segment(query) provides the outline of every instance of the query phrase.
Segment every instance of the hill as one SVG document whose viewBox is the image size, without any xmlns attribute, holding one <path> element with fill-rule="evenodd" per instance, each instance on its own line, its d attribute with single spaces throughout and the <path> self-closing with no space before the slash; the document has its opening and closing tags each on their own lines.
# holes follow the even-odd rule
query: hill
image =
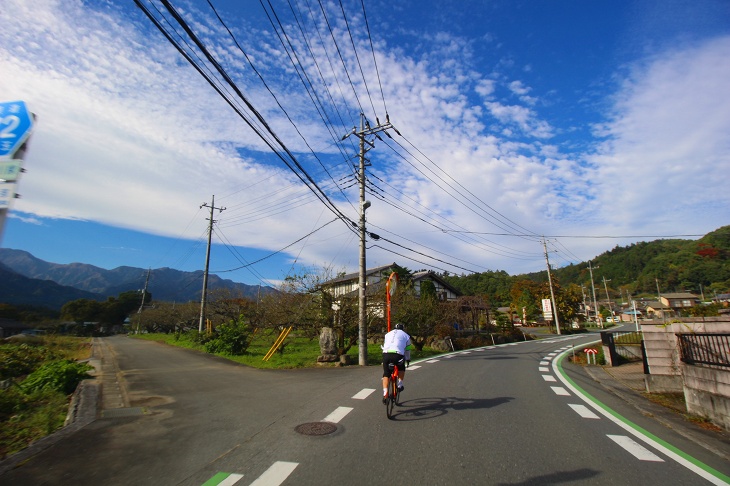
<svg viewBox="0 0 730 486">
<path fill-rule="evenodd" d="M 591 262 L 593 270 L 593 283 L 603 295 L 606 288 L 613 298 L 623 295 L 657 295 L 657 286 L 662 293 L 687 291 L 710 298 L 714 292 L 723 293 L 730 291 L 730 226 L 724 226 L 697 240 L 667 239 L 638 243 L 623 247 L 617 247 L 594 258 Z M 446 276 L 447 281 L 466 295 L 488 295 L 494 304 L 503 305 L 510 301 L 509 291 L 515 281 L 525 279 L 541 282 L 547 281 L 547 271 L 511 276 L 501 270 L 460 276 Z M 553 278 L 564 287 L 571 284 L 583 285 L 588 293 L 591 286 L 591 277 L 588 261 L 553 270 Z"/>
<path fill-rule="evenodd" d="M 72 297 L 61 303 L 80 298 L 92 298 L 96 300 L 104 300 L 109 297 L 117 297 L 121 292 L 139 290 L 144 287 L 147 269 L 124 266 L 109 270 L 82 263 L 60 264 L 42 261 L 26 251 L 11 249 L 0 249 L 0 264 L 4 265 L 6 271 L 26 278 L 22 291 L 0 291 L 0 301 L 11 304 L 19 304 L 21 299 L 26 304 L 51 307 L 45 300 L 49 295 L 47 291 L 39 293 L 38 289 L 50 284 L 83 292 L 84 297 Z M 200 300 L 202 287 L 203 271 L 187 272 L 166 268 L 151 270 L 148 291 L 156 301 L 183 302 Z M 233 294 L 256 299 L 259 293 L 264 294 L 276 291 L 269 287 L 258 287 L 222 279 L 216 275 L 210 274 L 208 280 L 208 291 L 223 289 L 230 290 Z M 1 278 L 3 282 L 18 277 L 6 276 Z"/>
</svg>

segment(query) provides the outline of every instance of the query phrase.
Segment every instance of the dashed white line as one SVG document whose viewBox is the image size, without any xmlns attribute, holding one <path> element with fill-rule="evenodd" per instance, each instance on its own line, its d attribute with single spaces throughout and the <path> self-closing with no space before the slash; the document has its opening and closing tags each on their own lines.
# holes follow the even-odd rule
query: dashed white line
<svg viewBox="0 0 730 486">
<path fill-rule="evenodd" d="M 557 381 L 555 377 L 551 375 L 541 375 L 546 382 L 555 382 Z"/>
<path fill-rule="evenodd" d="M 589 408 L 584 405 L 578 404 L 567 404 L 583 418 L 596 419 L 600 419 L 600 417 L 594 413 Z"/>
<path fill-rule="evenodd" d="M 241 479 L 243 478 L 243 475 L 241 474 L 232 473 L 217 485 L 220 486 L 231 486 L 235 484 Z"/>
<path fill-rule="evenodd" d="M 607 435 L 607 436 L 638 459 L 643 461 L 664 462 L 664 460 L 655 454 L 639 444 L 629 437 L 628 436 L 612 435 Z"/>
<path fill-rule="evenodd" d="M 353 399 L 357 399 L 361 400 L 366 398 L 375 391 L 375 389 L 365 388 L 352 397 Z"/>
<path fill-rule="evenodd" d="M 277 486 L 283 483 L 286 479 L 294 470 L 298 465 L 298 463 L 279 461 L 277 461 L 251 484 L 250 486 Z"/>
<path fill-rule="evenodd" d="M 540 362 L 540 366 L 549 366 L 550 362 L 545 360 Z"/>
<path fill-rule="evenodd" d="M 539 371 L 542 372 L 549 373 L 550 369 L 549 368 L 545 366 L 541 366 L 540 368 L 539 366 Z"/>
<path fill-rule="evenodd" d="M 432 359 L 434 360 L 425 361 L 425 363 L 435 363 L 439 361 L 438 359 Z"/>
<path fill-rule="evenodd" d="M 354 409 L 351 407 L 338 407 L 329 415 L 322 421 L 326 422 L 337 423 L 349 413 Z"/>
<path fill-rule="evenodd" d="M 412 366 L 408 366 L 407 370 L 415 370 L 420 368 L 422 366 L 418 365 L 410 365 Z"/>
<path fill-rule="evenodd" d="M 570 393 L 564 388 L 562 387 L 552 386 L 550 387 L 557 395 L 562 396 L 570 396 Z"/>
</svg>

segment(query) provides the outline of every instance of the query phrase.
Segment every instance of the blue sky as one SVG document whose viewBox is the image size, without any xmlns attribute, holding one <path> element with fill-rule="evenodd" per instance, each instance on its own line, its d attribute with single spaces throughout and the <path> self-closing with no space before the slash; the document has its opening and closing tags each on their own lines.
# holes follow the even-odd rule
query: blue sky
<svg viewBox="0 0 730 486">
<path fill-rule="evenodd" d="M 457 273 L 503 269 L 511 274 L 545 270 L 541 236 L 545 235 L 552 265 L 560 266 L 585 261 L 616 246 L 680 235 L 701 235 L 730 223 L 730 195 L 725 174 L 730 170 L 730 4 L 722 0 L 570 1 L 364 1 L 367 23 L 359 0 L 270 2 L 211 0 L 226 26 L 220 23 L 206 0 L 171 2 L 321 192 L 317 197 L 161 34 L 133 1 L 4 0 L 0 15 L 0 101 L 23 100 L 38 117 L 15 200 L 6 222 L 2 247 L 26 250 L 44 260 L 60 263 L 83 262 L 106 268 L 122 266 L 199 270 L 204 267 L 208 207 L 214 194 L 217 208 L 210 269 L 223 277 L 250 284 L 277 285 L 285 276 L 305 272 L 356 272 L 358 265 L 358 238 L 347 221 L 358 221 L 358 197 L 352 166 L 357 153 L 356 137 L 339 141 L 358 122 L 361 109 L 373 126 L 387 114 L 395 129 L 369 152 L 368 230 L 383 238 L 368 241 L 368 267 L 397 262 L 413 270 L 426 268 Z M 158 0 L 140 0 L 160 20 L 165 10 Z M 252 111 L 226 86 L 229 98 L 249 118 Z"/>
</svg>

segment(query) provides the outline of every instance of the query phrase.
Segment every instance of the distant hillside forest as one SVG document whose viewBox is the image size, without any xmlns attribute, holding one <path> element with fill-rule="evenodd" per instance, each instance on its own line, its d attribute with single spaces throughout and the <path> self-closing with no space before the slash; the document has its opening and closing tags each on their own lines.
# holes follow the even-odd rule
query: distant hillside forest
<svg viewBox="0 0 730 486">
<path fill-rule="evenodd" d="M 730 226 L 724 226 L 698 240 L 670 239 L 636 243 L 625 247 L 617 247 L 594 258 L 591 263 L 593 270 L 593 283 L 600 298 L 605 297 L 606 288 L 612 300 L 620 297 L 625 302 L 631 297 L 656 297 L 658 292 L 689 292 L 709 300 L 718 294 L 730 292 Z M 505 271 L 490 271 L 462 276 L 450 275 L 444 276 L 445 280 L 465 295 L 483 295 L 495 306 L 509 305 L 511 299 L 510 292 L 515 283 L 525 280 L 541 283 L 548 281 L 547 271 L 510 277 Z M 591 280 L 588 262 L 552 270 L 553 283 L 563 287 L 573 284 L 584 287 L 586 292 L 590 292 Z"/>
</svg>

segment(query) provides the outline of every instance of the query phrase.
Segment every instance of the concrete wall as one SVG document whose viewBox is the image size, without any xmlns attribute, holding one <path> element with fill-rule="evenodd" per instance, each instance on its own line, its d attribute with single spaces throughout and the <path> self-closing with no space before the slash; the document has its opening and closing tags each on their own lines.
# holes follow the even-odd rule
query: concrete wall
<svg viewBox="0 0 730 486">
<path fill-rule="evenodd" d="M 667 323 L 644 321 L 641 326 L 650 374 L 645 376 L 647 392 L 684 392 L 688 412 L 707 418 L 730 431 L 730 369 L 717 366 L 701 365 L 689 365 L 681 362 L 678 341 L 675 334 L 695 332 L 704 333 L 730 333 L 730 318 L 724 316 L 703 319 L 693 318 L 673 319 Z"/>
<path fill-rule="evenodd" d="M 675 318 L 665 323 L 659 320 L 649 321 L 643 321 L 641 325 L 650 375 L 646 375 L 647 392 L 682 392 L 684 388 L 682 377 L 683 372 L 676 333 L 704 332 L 721 333 L 730 333 L 730 317 L 711 317 L 709 318 Z"/>
<path fill-rule="evenodd" d="M 684 393 L 688 412 L 704 417 L 730 431 L 730 369 L 712 368 L 703 366 L 683 365 Z"/>
</svg>

